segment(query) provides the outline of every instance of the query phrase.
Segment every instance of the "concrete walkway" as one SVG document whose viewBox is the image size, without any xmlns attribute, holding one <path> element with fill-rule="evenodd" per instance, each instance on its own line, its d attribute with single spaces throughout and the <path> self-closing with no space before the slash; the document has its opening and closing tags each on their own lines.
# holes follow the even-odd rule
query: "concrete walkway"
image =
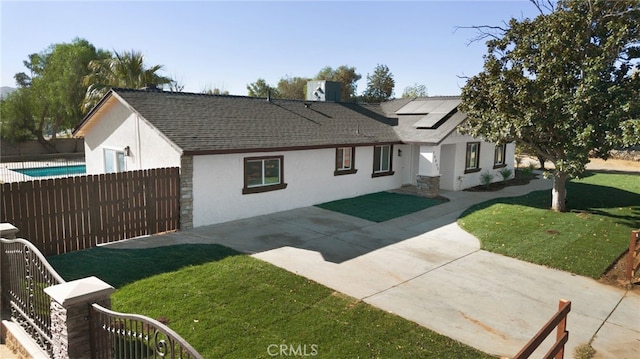
<svg viewBox="0 0 640 359">
<path fill-rule="evenodd" d="M 244 252 L 415 322 L 423 326 L 491 354 L 513 356 L 557 310 L 558 300 L 562 298 L 573 301 L 568 320 L 569 340 L 565 353 L 567 358 L 572 357 L 574 348 L 591 341 L 600 358 L 640 358 L 640 295 L 601 284 L 594 280 L 480 250 L 478 239 L 457 227 L 456 220 L 465 208 L 492 198 L 515 196 L 551 187 L 551 181 L 538 179 L 525 186 L 511 186 L 497 192 L 446 192 L 442 194 L 452 201 L 383 223 L 371 222 L 314 207 L 310 207 L 216 225 L 197 228 L 193 230 L 120 242 L 109 246 L 123 248 L 160 246 L 184 243 L 219 243 Z M 541 357 L 550 345 L 548 340 L 533 357 Z"/>
</svg>

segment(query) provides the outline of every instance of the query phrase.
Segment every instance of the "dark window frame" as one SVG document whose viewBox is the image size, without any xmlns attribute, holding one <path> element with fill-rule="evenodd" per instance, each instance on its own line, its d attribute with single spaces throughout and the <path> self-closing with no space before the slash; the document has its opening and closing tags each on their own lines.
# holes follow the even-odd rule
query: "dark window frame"
<svg viewBox="0 0 640 359">
<path fill-rule="evenodd" d="M 357 173 L 357 169 L 355 167 L 355 147 L 351 146 L 345 146 L 341 147 L 337 147 L 335 154 L 335 165 L 334 176 L 343 175 L 353 174 Z M 349 149 L 351 153 L 350 158 L 350 168 L 344 168 L 344 149 Z M 342 149 L 342 157 L 340 155 Z"/>
<path fill-rule="evenodd" d="M 244 184 L 242 192 L 243 194 L 247 194 L 260 193 L 283 189 L 287 187 L 287 185 L 284 181 L 284 156 L 281 155 L 277 156 L 271 156 L 249 157 L 245 157 L 243 163 L 243 171 Z M 266 160 L 275 160 L 276 158 L 279 162 L 279 183 L 273 184 L 265 184 L 254 186 L 249 187 L 249 178 L 247 170 L 247 166 L 249 162 L 262 161 L 262 168 L 263 174 L 265 170 L 264 167 Z"/>
<path fill-rule="evenodd" d="M 494 169 L 501 168 L 503 168 L 507 166 L 506 161 L 506 144 L 496 144 L 494 152 Z M 499 156 L 499 148 L 502 152 L 501 159 L 500 162 L 498 158 Z"/>
<path fill-rule="evenodd" d="M 481 171 L 480 165 L 480 155 L 481 143 L 478 141 L 474 142 L 467 142 L 466 146 L 465 159 L 465 169 L 464 174 L 472 173 Z M 475 164 L 473 167 L 471 164 L 472 152 L 476 152 L 475 153 Z M 473 150 L 473 146 L 476 146 L 476 150 L 474 151 Z"/>
<path fill-rule="evenodd" d="M 374 145 L 373 165 L 373 169 L 372 178 L 387 176 L 393 175 L 395 173 L 393 170 L 393 145 Z M 384 153 L 383 148 L 386 147 L 390 147 L 388 152 L 389 156 L 388 162 L 388 170 L 380 170 L 382 163 L 382 154 Z M 380 149 L 379 161 L 376 161 L 376 153 L 377 149 Z M 378 168 L 378 171 L 375 169 Z"/>
</svg>

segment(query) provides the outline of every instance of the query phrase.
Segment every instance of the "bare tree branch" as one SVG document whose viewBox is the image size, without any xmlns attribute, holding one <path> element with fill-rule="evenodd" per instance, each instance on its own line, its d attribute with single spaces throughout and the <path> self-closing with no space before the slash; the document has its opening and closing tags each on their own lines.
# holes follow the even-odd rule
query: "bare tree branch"
<svg viewBox="0 0 640 359">
<path fill-rule="evenodd" d="M 454 30 L 454 34 L 458 29 L 472 29 L 476 30 L 478 34 L 476 37 L 469 39 L 466 45 L 468 46 L 473 43 L 489 38 L 497 40 L 501 38 L 500 34 L 501 36 L 508 31 L 508 27 L 497 26 L 483 25 L 477 25 L 473 26 L 456 26 Z"/>
<path fill-rule="evenodd" d="M 548 12 L 552 12 L 556 10 L 551 0 L 530 0 L 531 3 L 537 8 L 541 15 L 546 15 L 545 10 Z"/>
</svg>

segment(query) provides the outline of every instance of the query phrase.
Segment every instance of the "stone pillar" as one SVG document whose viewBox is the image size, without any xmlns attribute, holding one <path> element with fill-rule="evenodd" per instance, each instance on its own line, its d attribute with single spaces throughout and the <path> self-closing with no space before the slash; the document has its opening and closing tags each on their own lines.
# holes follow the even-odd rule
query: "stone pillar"
<svg viewBox="0 0 640 359">
<path fill-rule="evenodd" d="M 181 156 L 180 177 L 180 229 L 184 230 L 193 228 L 193 156 Z"/>
<path fill-rule="evenodd" d="M 110 308 L 110 296 L 116 289 L 96 277 L 90 277 L 53 286 L 43 289 L 51 298 L 51 333 L 53 341 L 53 359 L 60 359 L 66 358 L 70 359 L 91 358 L 90 324 L 89 317 L 91 304 L 96 303 L 106 308 Z"/>
<path fill-rule="evenodd" d="M 16 227 L 9 223 L 0 223 L 0 237 L 3 238 L 10 239 L 14 239 L 16 238 L 16 234 L 19 230 Z"/>
<path fill-rule="evenodd" d="M 440 187 L 439 182 L 440 176 L 429 176 L 417 175 L 417 187 L 419 195 L 425 197 L 434 198 L 439 196 L 439 191 Z"/>
</svg>

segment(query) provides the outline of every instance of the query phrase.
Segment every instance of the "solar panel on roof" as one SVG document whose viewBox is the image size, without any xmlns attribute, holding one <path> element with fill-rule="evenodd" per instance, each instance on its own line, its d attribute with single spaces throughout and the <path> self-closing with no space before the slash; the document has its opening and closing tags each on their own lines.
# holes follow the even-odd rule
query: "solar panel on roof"
<svg viewBox="0 0 640 359">
<path fill-rule="evenodd" d="M 441 106 L 447 101 L 444 100 L 435 100 L 425 103 L 419 107 L 418 107 L 417 111 L 420 113 L 426 114 L 435 112 L 436 109 Z"/>
<path fill-rule="evenodd" d="M 415 110 L 424 104 L 429 102 L 431 101 L 425 100 L 414 100 L 399 109 L 399 110 L 395 112 L 400 115 L 403 114 L 412 114 L 427 113 L 425 112 L 415 112 L 417 111 Z"/>
<path fill-rule="evenodd" d="M 434 100 L 427 104 L 425 103 L 414 110 L 427 114 L 414 123 L 413 127 L 418 128 L 434 128 L 440 121 L 445 119 L 447 115 L 454 111 L 461 101 L 460 99 L 448 99 L 444 100 Z"/>
<path fill-rule="evenodd" d="M 413 125 L 414 127 L 419 128 L 431 128 L 442 119 L 446 116 L 446 114 L 438 113 L 432 113 L 425 116 L 424 116 Z"/>
</svg>

